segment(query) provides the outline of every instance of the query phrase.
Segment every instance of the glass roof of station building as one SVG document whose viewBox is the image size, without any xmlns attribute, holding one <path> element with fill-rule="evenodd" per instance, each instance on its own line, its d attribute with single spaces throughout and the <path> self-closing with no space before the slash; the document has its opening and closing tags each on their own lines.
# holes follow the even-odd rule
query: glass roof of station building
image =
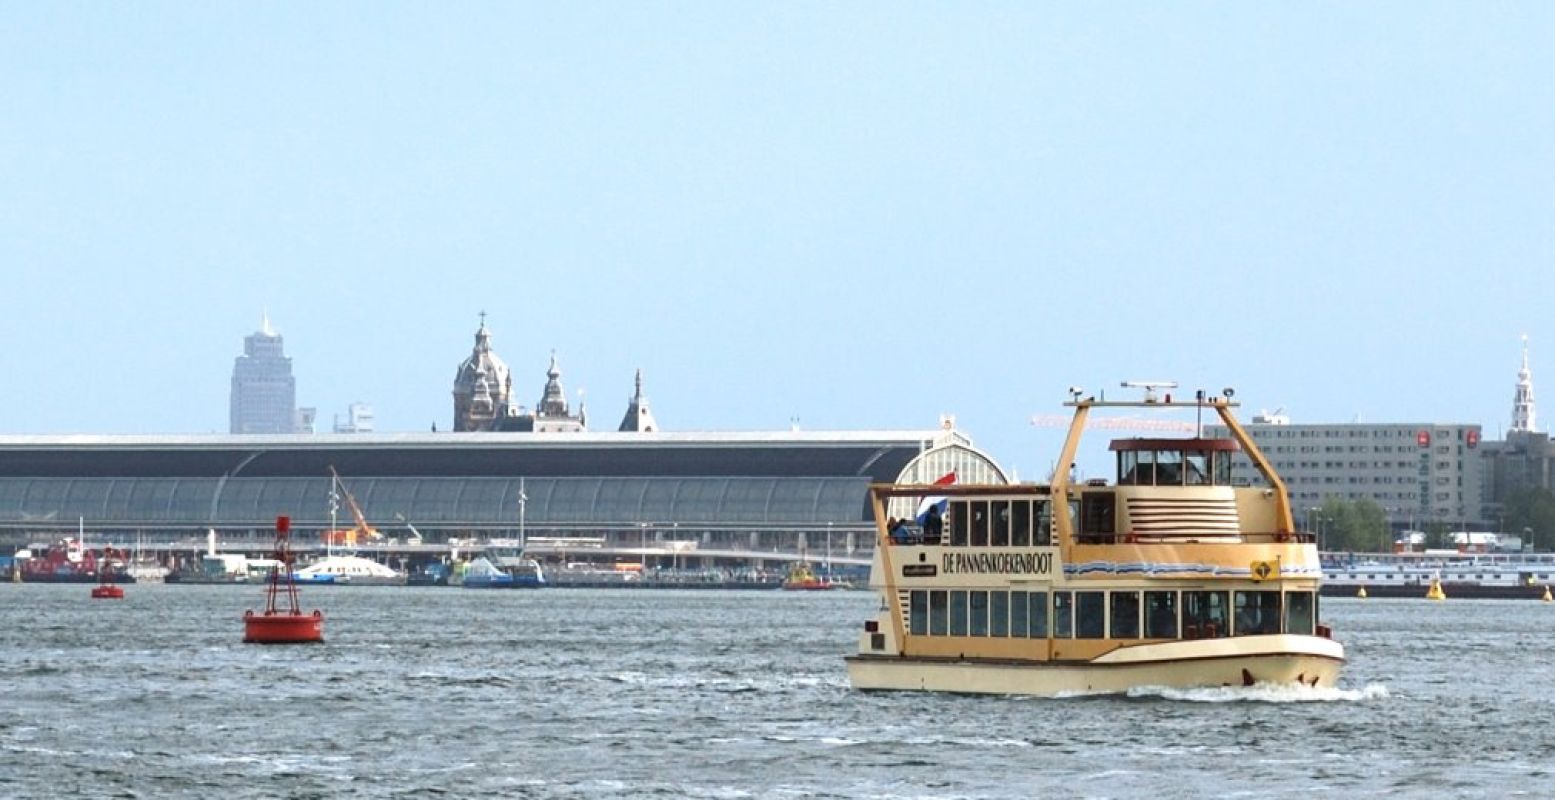
<svg viewBox="0 0 1555 800">
<path fill-rule="evenodd" d="M 334 466 L 374 527 L 391 528 L 405 521 L 427 528 L 496 529 L 517 527 L 520 479 L 524 485 L 526 523 L 532 527 L 579 530 L 673 524 L 705 529 L 781 528 L 870 519 L 865 490 L 869 483 L 894 481 L 945 434 L 944 430 L 875 432 L 401 434 L 214 436 L 0 436 L 0 527 L 56 526 L 84 518 L 88 524 L 131 527 L 267 526 L 284 513 L 302 528 L 329 524 L 329 467 Z M 350 512 L 342 503 L 336 524 L 350 528 Z"/>
</svg>

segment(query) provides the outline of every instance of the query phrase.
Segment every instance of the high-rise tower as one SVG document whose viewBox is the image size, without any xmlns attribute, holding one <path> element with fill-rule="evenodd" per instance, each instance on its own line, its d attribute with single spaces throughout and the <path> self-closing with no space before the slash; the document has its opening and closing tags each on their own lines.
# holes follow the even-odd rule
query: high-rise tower
<svg viewBox="0 0 1555 800">
<path fill-rule="evenodd" d="M 1522 366 L 1519 371 L 1513 410 L 1511 431 L 1520 432 L 1531 432 L 1537 430 L 1534 394 L 1531 379 L 1531 373 L 1528 362 L 1528 347 L 1527 336 L 1524 334 Z"/>
<path fill-rule="evenodd" d="M 230 404 L 230 432 L 235 434 L 292 433 L 297 429 L 297 414 L 294 379 L 289 358 L 284 355 L 282 337 L 273 329 L 266 312 L 263 316 L 260 330 L 244 339 L 244 355 L 236 357 L 231 381 Z"/>
</svg>

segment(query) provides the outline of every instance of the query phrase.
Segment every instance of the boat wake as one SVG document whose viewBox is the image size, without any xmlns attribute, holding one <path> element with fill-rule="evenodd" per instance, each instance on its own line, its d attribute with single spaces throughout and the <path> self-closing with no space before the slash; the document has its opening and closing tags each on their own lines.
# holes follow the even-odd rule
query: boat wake
<svg viewBox="0 0 1555 800">
<path fill-rule="evenodd" d="M 1199 703 L 1223 703 L 1244 702 L 1277 704 L 1300 703 L 1363 702 L 1386 699 L 1390 693 L 1384 684 L 1370 684 L 1358 689 L 1348 689 L 1337 687 L 1314 688 L 1296 684 L 1269 684 L 1261 683 L 1248 687 L 1229 687 L 1174 688 L 1157 686 L 1138 687 L 1127 692 L 1129 698 L 1158 698 L 1176 701 Z"/>
</svg>

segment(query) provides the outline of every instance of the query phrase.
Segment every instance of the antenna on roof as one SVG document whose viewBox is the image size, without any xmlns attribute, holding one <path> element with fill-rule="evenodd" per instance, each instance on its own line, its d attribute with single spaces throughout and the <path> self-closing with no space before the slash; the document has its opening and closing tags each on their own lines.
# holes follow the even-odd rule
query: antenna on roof
<svg viewBox="0 0 1555 800">
<path fill-rule="evenodd" d="M 1144 402 L 1149 403 L 1160 402 L 1155 392 L 1160 389 L 1173 389 L 1178 387 L 1178 383 L 1174 381 L 1124 381 L 1121 385 L 1125 388 L 1136 388 L 1145 390 Z M 1165 402 L 1171 403 L 1170 394 L 1165 394 Z"/>
</svg>

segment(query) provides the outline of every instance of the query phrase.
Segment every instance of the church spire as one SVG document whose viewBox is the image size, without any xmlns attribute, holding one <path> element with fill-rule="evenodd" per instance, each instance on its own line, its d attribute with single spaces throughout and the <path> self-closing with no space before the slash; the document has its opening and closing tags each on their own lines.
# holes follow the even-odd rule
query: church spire
<svg viewBox="0 0 1555 800">
<path fill-rule="evenodd" d="M 1522 337 L 1523 343 L 1522 367 L 1519 371 L 1513 410 L 1511 431 L 1530 432 L 1537 430 L 1534 395 L 1528 359 L 1528 338 L 1526 334 Z"/>
<path fill-rule="evenodd" d="M 629 402 L 629 406 L 618 430 L 622 432 L 658 432 L 658 426 L 649 409 L 647 401 L 643 393 L 643 384 L 642 371 L 640 367 L 636 372 L 635 381 L 635 393 Z"/>
</svg>

